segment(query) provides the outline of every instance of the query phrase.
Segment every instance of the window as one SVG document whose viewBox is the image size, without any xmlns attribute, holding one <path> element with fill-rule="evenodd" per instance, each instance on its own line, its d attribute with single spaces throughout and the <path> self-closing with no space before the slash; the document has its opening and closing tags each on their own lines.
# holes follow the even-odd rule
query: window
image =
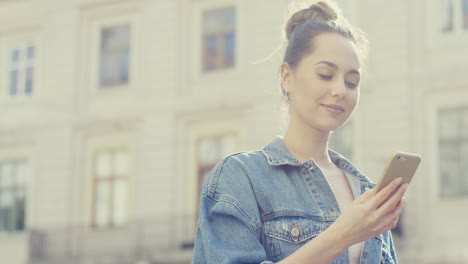
<svg viewBox="0 0 468 264">
<path fill-rule="evenodd" d="M 27 164 L 25 160 L 11 160 L 7 161 L 0 161 L 0 231 L 20 231 L 25 229 L 25 214 L 26 192 L 27 170 Z"/>
<path fill-rule="evenodd" d="M 129 24 L 115 26 L 102 28 L 100 34 L 100 78 L 99 83 L 101 88 L 105 88 L 115 86 L 127 84 L 129 81 L 129 74 L 130 44 L 131 28 Z"/>
<path fill-rule="evenodd" d="M 128 219 L 128 190 L 129 162 L 128 153 L 126 149 L 117 149 L 113 150 L 100 151 L 96 153 L 94 164 L 94 197 L 93 204 L 94 208 L 93 221 L 94 226 L 98 228 L 102 228 L 122 225 L 126 223 Z"/>
<path fill-rule="evenodd" d="M 197 146 L 197 190 L 196 195 L 197 207 L 196 211 L 197 217 L 194 219 L 198 219 L 199 198 L 202 188 L 204 181 L 208 175 L 217 163 L 224 157 L 235 152 L 239 144 L 239 140 L 237 135 L 233 135 L 225 134 L 227 135 L 212 136 L 208 136 L 200 138 L 196 144 Z"/>
<path fill-rule="evenodd" d="M 353 128 L 353 124 L 350 119 L 346 124 L 334 131 L 330 139 L 330 148 L 344 156 L 347 160 L 353 161 L 353 141 L 354 137 Z"/>
<path fill-rule="evenodd" d="M 204 10 L 202 17 L 203 36 L 202 37 L 203 71 L 208 72 L 216 70 L 230 68 L 235 65 L 236 36 L 235 31 L 236 15 L 234 7 L 226 7 L 228 8 L 223 8 L 208 10 Z"/>
<path fill-rule="evenodd" d="M 468 0 L 463 0 L 463 26 L 464 30 L 468 30 Z"/>
<path fill-rule="evenodd" d="M 223 135 L 219 136 L 213 136 L 200 138 L 197 144 L 197 151 L 198 155 L 197 159 L 198 175 L 198 190 L 197 195 L 201 192 L 201 188 L 204 180 L 219 160 L 225 156 L 233 153 L 237 149 L 238 145 L 238 139 L 236 135 Z"/>
<path fill-rule="evenodd" d="M 26 96 L 32 95 L 34 87 L 35 59 L 36 52 L 34 44 L 30 43 L 21 43 L 9 49 L 9 83 L 8 87 L 9 93 L 11 97 Z"/>
<path fill-rule="evenodd" d="M 444 33 L 449 33 L 453 32 L 458 33 L 468 29 L 468 0 L 444 0 L 440 2 L 441 6 L 442 13 L 441 20 L 441 26 L 440 30 Z"/>
<path fill-rule="evenodd" d="M 212 111 L 202 114 L 196 113 L 181 118 L 178 123 L 178 130 L 183 131 L 180 135 L 178 142 L 185 142 L 182 144 L 177 144 L 177 153 L 186 153 L 184 167 L 181 167 L 178 174 L 181 182 L 187 183 L 176 190 L 176 192 L 183 201 L 180 205 L 181 211 L 189 212 L 190 221 L 186 221 L 186 230 L 190 231 L 187 238 L 189 240 L 193 239 L 192 235 L 195 234 L 196 222 L 198 219 L 200 197 L 203 183 L 216 164 L 223 158 L 238 151 L 243 148 L 245 140 L 244 132 L 241 128 L 245 125 L 244 112 L 239 110 L 233 111 Z"/>
<path fill-rule="evenodd" d="M 441 198 L 453 198 L 468 195 L 468 163 L 466 162 L 468 159 L 468 106 L 463 107 L 442 109 L 438 111 L 438 118 L 439 158 L 440 194 Z"/>
</svg>

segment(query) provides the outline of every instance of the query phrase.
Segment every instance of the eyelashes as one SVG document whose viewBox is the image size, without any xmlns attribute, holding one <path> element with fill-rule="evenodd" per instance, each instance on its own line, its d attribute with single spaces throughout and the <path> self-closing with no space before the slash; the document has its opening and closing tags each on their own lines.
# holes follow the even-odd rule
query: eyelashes
<svg viewBox="0 0 468 264">
<path fill-rule="evenodd" d="M 330 75 L 319 74 L 319 77 L 323 80 L 327 80 L 327 81 L 332 79 L 333 77 L 334 76 Z"/>
<path fill-rule="evenodd" d="M 334 76 L 332 75 L 322 74 L 318 74 L 319 78 L 325 81 L 329 81 L 333 79 Z M 347 87 L 353 89 L 357 88 L 358 86 L 359 85 L 353 82 L 347 81 L 345 81 L 346 88 Z"/>
<path fill-rule="evenodd" d="M 345 81 L 347 82 L 344 83 L 348 86 L 347 87 L 354 89 L 358 87 L 358 85 L 354 83 L 350 82 Z"/>
</svg>

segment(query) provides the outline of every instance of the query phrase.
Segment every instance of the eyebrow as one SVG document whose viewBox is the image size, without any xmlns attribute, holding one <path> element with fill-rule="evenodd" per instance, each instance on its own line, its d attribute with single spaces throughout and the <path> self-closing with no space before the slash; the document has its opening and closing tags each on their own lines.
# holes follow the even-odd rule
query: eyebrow
<svg viewBox="0 0 468 264">
<path fill-rule="evenodd" d="M 325 64 L 331 67 L 336 70 L 339 68 L 336 64 L 329 61 L 321 61 L 314 63 L 314 65 L 319 64 Z M 360 72 L 358 70 L 354 69 L 351 70 L 347 72 L 353 74 L 356 74 L 360 75 Z"/>
</svg>

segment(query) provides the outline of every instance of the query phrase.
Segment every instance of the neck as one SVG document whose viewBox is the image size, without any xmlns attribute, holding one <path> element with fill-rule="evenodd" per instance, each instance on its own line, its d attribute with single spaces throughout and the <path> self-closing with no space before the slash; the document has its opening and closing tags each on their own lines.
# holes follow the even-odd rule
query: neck
<svg viewBox="0 0 468 264">
<path fill-rule="evenodd" d="M 330 135 L 330 132 L 323 131 L 313 127 L 301 125 L 291 120 L 283 138 L 283 142 L 288 150 L 298 161 L 302 163 L 311 159 L 319 165 L 326 166 L 332 163 L 328 153 L 328 143 Z"/>
</svg>

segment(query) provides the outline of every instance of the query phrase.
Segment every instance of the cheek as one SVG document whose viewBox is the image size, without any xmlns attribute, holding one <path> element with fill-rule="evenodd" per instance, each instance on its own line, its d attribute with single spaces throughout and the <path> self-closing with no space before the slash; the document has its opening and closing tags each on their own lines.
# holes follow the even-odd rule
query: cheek
<svg viewBox="0 0 468 264">
<path fill-rule="evenodd" d="M 296 94 L 296 100 L 301 107 L 304 108 L 311 110 L 316 106 L 316 104 L 320 99 L 320 98 L 324 96 L 318 90 L 313 88 L 314 87 L 303 87 L 303 88 L 299 90 Z"/>
<path fill-rule="evenodd" d="M 359 101 L 359 92 L 357 91 L 352 93 L 351 93 L 348 98 L 348 102 L 349 106 L 350 106 L 354 109 L 358 103 Z"/>
<path fill-rule="evenodd" d="M 310 78 L 305 78 L 301 80 L 297 87 L 298 95 L 302 97 L 307 97 L 308 100 L 311 100 L 319 98 L 325 94 L 326 94 L 326 89 L 322 89 L 320 88 L 325 88 L 323 85 L 313 78 L 309 77 Z"/>
</svg>

